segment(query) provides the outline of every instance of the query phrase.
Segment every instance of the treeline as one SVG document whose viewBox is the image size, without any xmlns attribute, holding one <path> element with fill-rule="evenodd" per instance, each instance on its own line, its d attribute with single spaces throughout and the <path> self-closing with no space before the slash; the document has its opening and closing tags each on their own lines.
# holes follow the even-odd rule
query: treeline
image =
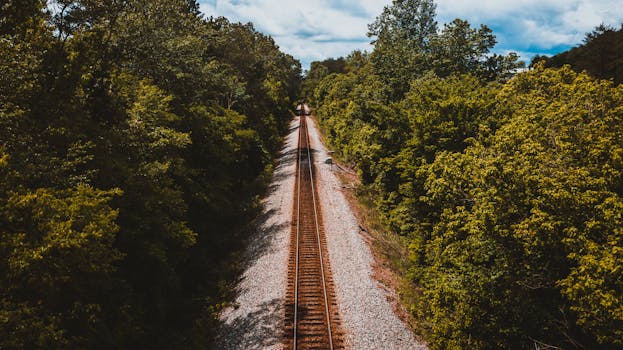
<svg viewBox="0 0 623 350">
<path fill-rule="evenodd" d="M 500 56 L 488 54 L 496 39 L 486 26 L 473 27 L 463 20 L 455 20 L 439 29 L 435 20 L 435 4 L 429 0 L 393 1 L 369 28 L 375 47 L 371 53 L 353 52 L 335 74 L 322 62 L 313 65 L 305 83 L 329 142 L 340 158 L 357 168 L 363 182 L 360 191 L 371 193 L 387 227 L 405 239 L 409 252 L 405 289 L 400 292 L 416 322 L 415 328 L 432 349 L 620 349 L 623 345 L 623 138 L 623 88 L 568 68 L 548 69 L 539 64 L 529 71 L 517 74 L 518 63 L 516 55 Z"/>
<path fill-rule="evenodd" d="M 623 23 L 619 30 L 605 24 L 601 24 L 595 28 L 592 32 L 587 33 L 582 44 L 569 50 L 550 57 L 537 55 L 532 62 L 533 65 L 541 62 L 547 67 L 555 67 L 559 68 L 565 65 L 570 65 L 572 69 L 578 72 L 586 71 L 592 76 L 601 79 L 612 79 L 616 85 L 623 83 Z"/>
<path fill-rule="evenodd" d="M 290 119 L 288 109 L 298 93 L 301 72 L 299 62 L 279 51 L 273 40 L 248 25 L 232 23 L 223 18 L 204 19 L 195 0 L 10 0 L 0 5 L 0 349 L 206 349 L 215 326 L 214 314 L 227 291 L 225 279 L 231 272 L 231 254 L 240 247 L 244 223 L 249 221 L 271 170 L 271 160 Z"/>
</svg>

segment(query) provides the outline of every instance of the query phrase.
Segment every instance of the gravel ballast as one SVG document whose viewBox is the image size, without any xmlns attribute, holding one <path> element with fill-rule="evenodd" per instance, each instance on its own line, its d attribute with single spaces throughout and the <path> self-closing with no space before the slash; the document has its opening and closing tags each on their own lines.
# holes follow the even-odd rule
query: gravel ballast
<svg viewBox="0 0 623 350">
<path fill-rule="evenodd" d="M 345 336 L 345 343 L 349 349 L 426 349 L 425 345 L 417 341 L 408 326 L 397 317 L 392 306 L 390 293 L 373 278 L 373 254 L 359 231 L 360 227 L 342 191 L 342 184 L 335 174 L 332 166 L 324 162 L 329 156 L 320 138 L 318 129 L 312 119 L 308 117 L 308 127 L 317 176 L 316 182 L 321 207 L 328 252 L 339 311 Z M 246 256 L 247 265 L 237 288 L 237 297 L 234 304 L 223 311 L 221 318 L 222 324 L 214 348 L 219 349 L 282 349 L 284 307 L 287 285 L 287 272 L 295 177 L 298 122 L 297 117 L 291 125 L 291 132 L 287 138 L 267 196 L 263 202 L 263 214 L 258 220 L 257 230 L 251 240 Z"/>
<path fill-rule="evenodd" d="M 226 350 L 233 349 L 281 349 L 283 344 L 284 311 L 287 283 L 287 271 L 292 215 L 298 139 L 298 118 L 290 124 L 291 130 L 286 139 L 266 197 L 262 201 L 263 209 L 262 214 L 256 224 L 257 229 L 251 238 L 245 257 L 247 266 L 236 288 L 237 296 L 233 305 L 225 309 L 221 315 L 222 326 L 219 331 L 213 348 Z"/>
</svg>

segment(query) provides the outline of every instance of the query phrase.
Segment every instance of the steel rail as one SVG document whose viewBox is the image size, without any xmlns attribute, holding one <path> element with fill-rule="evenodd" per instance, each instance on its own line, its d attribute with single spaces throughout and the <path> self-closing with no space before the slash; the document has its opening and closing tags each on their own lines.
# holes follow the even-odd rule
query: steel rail
<svg viewBox="0 0 623 350">
<path fill-rule="evenodd" d="M 297 348 L 297 332 L 298 330 L 297 325 L 298 321 L 297 317 L 298 307 L 298 279 L 299 249 L 300 227 L 301 217 L 300 213 L 301 191 L 301 174 L 300 161 L 302 154 L 301 140 L 302 124 L 302 119 L 300 119 L 299 124 L 298 147 L 297 170 L 297 226 L 296 230 L 297 234 L 296 239 L 295 268 L 294 295 L 294 312 L 293 335 L 294 342 L 293 343 L 294 350 L 298 349 Z"/>
<path fill-rule="evenodd" d="M 299 248 L 300 230 L 301 214 L 300 210 L 301 204 L 301 175 L 303 170 L 300 164 L 303 149 L 301 140 L 304 124 L 304 135 L 306 143 L 307 157 L 308 162 L 314 212 L 315 231 L 318 245 L 319 258 L 326 319 L 330 350 L 334 349 L 330 315 L 324 266 L 318 216 L 318 211 L 316 201 L 314 180 L 313 173 L 313 164 L 311 158 L 309 133 L 307 128 L 305 116 L 301 116 L 299 130 L 299 147 L 297 163 L 297 217 L 297 231 L 296 242 L 295 265 L 294 300 L 293 349 L 296 350 L 298 347 L 297 335 L 298 329 L 298 286 Z"/>
<path fill-rule="evenodd" d="M 323 257 L 322 250 L 316 203 L 315 190 L 314 180 L 312 168 L 313 168 L 313 164 L 311 161 L 311 156 L 309 150 L 310 146 L 308 129 L 307 128 L 307 122 L 305 128 L 305 133 L 307 141 L 308 156 L 310 179 L 312 190 L 312 195 L 314 211 L 315 226 L 319 252 L 319 256 L 322 280 L 323 290 L 325 305 L 325 310 L 327 322 L 328 334 L 329 338 L 330 350 L 333 350 L 333 340 L 331 326 L 331 322 L 328 303 L 327 290 L 325 278 Z"/>
</svg>

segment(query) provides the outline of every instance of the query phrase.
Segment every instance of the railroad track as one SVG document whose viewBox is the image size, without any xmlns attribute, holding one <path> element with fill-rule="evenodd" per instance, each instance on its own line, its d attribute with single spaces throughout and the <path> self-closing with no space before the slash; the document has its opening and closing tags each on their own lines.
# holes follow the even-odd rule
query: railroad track
<svg viewBox="0 0 623 350">
<path fill-rule="evenodd" d="M 326 243 L 314 177 L 313 155 L 309 146 L 309 138 L 305 116 L 300 116 L 297 176 L 295 186 L 293 220 L 289 265 L 288 271 L 289 277 L 286 310 L 286 346 L 290 349 L 344 349 L 343 335 L 339 325 L 340 321 L 336 302 L 328 259 L 326 253 Z"/>
</svg>

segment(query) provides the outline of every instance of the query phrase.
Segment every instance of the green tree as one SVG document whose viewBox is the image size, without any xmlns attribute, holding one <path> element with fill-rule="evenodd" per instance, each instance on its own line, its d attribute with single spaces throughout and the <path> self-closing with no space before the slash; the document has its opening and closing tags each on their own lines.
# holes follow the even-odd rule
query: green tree
<svg viewBox="0 0 623 350">
<path fill-rule="evenodd" d="M 409 0 L 396 1 L 384 8 L 383 12 L 369 27 L 368 36 L 373 38 L 374 50 L 371 55 L 371 60 L 378 75 L 391 91 L 390 99 L 394 102 L 403 98 L 413 80 L 425 76 L 430 70 L 442 78 L 455 74 L 471 74 L 485 81 L 506 80 L 512 76 L 517 68 L 523 67 L 523 63 L 518 61 L 518 56 L 513 53 L 506 55 L 490 55 L 490 51 L 496 43 L 495 37 L 490 29 L 483 24 L 477 29 L 471 27 L 466 20 L 457 19 L 445 25 L 442 30 L 438 31 L 435 12 L 436 6 L 433 1 Z"/>
<path fill-rule="evenodd" d="M 111 198 L 122 193 L 118 190 L 104 191 L 81 185 L 71 189 L 59 190 L 41 188 L 35 191 L 19 191 L 3 188 L 0 204 L 0 252 L 3 258 L 0 264 L 0 335 L 0 346 L 7 348 L 25 349 L 30 348 L 68 348 L 99 347 L 97 336 L 107 332 L 113 339 L 105 340 L 110 342 L 119 335 L 119 329 L 110 328 L 109 321 L 127 321 L 130 317 L 122 300 L 115 300 L 118 281 L 115 277 L 116 265 L 123 256 L 113 245 L 119 227 L 115 222 L 118 212 L 110 207 Z"/>
<path fill-rule="evenodd" d="M 281 52 L 270 37 L 258 33 L 250 24 L 231 23 L 224 18 L 204 19 L 195 0 L 60 0 L 13 2 L 0 5 L 0 281 L 0 347 L 20 349 L 143 348 L 161 347 L 183 349 L 207 347 L 216 325 L 214 315 L 228 294 L 226 281 L 236 272 L 231 262 L 244 241 L 243 227 L 251 220 L 271 170 L 271 159 L 291 118 L 287 110 L 298 95 L 301 63 Z"/>
<path fill-rule="evenodd" d="M 495 45 L 496 41 L 491 29 L 484 25 L 477 29 L 471 27 L 466 20 L 455 19 L 451 23 L 445 24 L 440 34 L 434 36 L 431 41 L 432 68 L 438 76 L 445 77 L 454 74 L 473 74 L 484 81 L 505 80 L 518 68 L 523 67 L 523 62 L 517 62 L 518 56 L 513 53 L 506 56 L 488 54 Z"/>
<path fill-rule="evenodd" d="M 0 7 L 0 35 L 7 35 L 24 34 L 23 30 L 32 25 L 45 18 L 44 7 L 44 1 L 40 0 L 7 0 Z"/>
<path fill-rule="evenodd" d="M 437 33 L 436 6 L 432 0 L 394 0 L 391 5 L 386 6 L 382 12 L 369 27 L 368 37 L 373 38 L 374 50 L 371 59 L 378 74 L 386 84 L 390 86 L 393 92 L 391 97 L 395 100 L 400 99 L 408 89 L 410 81 L 430 69 L 430 61 L 427 56 L 430 52 L 431 37 Z"/>
<path fill-rule="evenodd" d="M 611 176 L 621 171 L 620 147 L 611 142 L 619 128 L 621 91 L 566 69 L 558 71 L 538 69 L 528 74 L 519 75 L 505 86 L 498 96 L 501 114 L 508 117 L 492 136 L 465 149 L 463 153 L 438 153 L 428 172 L 425 184 L 426 200 L 439 216 L 431 218 L 423 246 L 424 257 L 418 253 L 411 273 L 422 287 L 419 302 L 413 308 L 427 330 L 426 336 L 437 348 L 492 347 L 531 348 L 535 344 L 574 347 L 616 348 L 619 344 L 616 330 L 620 328 L 618 281 L 619 272 L 611 263 L 620 253 L 616 213 L 620 200 L 620 185 Z M 591 106 L 586 109 L 574 109 L 576 105 Z M 455 321 L 460 313 L 462 322 Z"/>
<path fill-rule="evenodd" d="M 369 64 L 352 73 L 327 75 L 316 87 L 317 112 L 335 153 L 358 169 L 367 192 L 373 193 L 386 225 L 408 240 L 410 269 L 406 275 L 410 308 L 417 322 L 416 327 L 432 349 L 497 348 L 529 349 L 539 347 L 619 349 L 621 325 L 621 249 L 621 177 L 623 153 L 620 143 L 623 93 L 610 82 L 596 80 L 567 68 L 556 70 L 538 66 L 501 84 L 476 75 L 490 62 L 481 57 L 469 64 L 459 59 L 459 67 L 475 73 L 441 78 L 432 73 L 411 81 L 411 89 L 400 103 L 388 103 L 382 92 L 386 87 Z"/>
<path fill-rule="evenodd" d="M 586 34 L 582 44 L 569 50 L 550 57 L 545 62 L 545 67 L 561 67 L 568 64 L 576 71 L 586 71 L 597 78 L 604 79 L 613 79 L 616 84 L 623 83 L 623 67 L 622 69 L 623 46 L 621 38 L 623 38 L 623 26 L 618 30 L 602 23 L 592 31 Z"/>
</svg>

